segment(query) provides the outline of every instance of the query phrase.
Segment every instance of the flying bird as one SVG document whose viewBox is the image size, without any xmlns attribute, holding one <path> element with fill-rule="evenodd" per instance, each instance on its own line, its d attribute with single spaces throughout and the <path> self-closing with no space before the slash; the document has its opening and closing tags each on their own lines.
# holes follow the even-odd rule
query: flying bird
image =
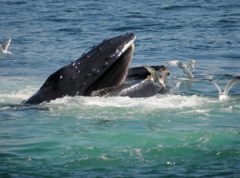
<svg viewBox="0 0 240 178">
<path fill-rule="evenodd" d="M 209 81 L 215 86 L 219 93 L 219 99 L 220 101 L 225 100 L 229 97 L 228 96 L 229 92 L 234 85 L 240 82 L 240 79 L 239 78 L 235 78 L 228 81 L 225 86 L 223 91 L 218 84 L 213 80 L 211 79 L 213 78 L 208 78 L 207 80 Z"/>
<path fill-rule="evenodd" d="M 195 68 L 195 63 L 197 62 L 193 59 L 191 60 L 186 63 L 183 62 L 179 60 L 175 60 L 169 61 L 167 63 L 172 66 L 181 68 L 183 72 L 184 73 L 186 74 L 188 78 L 192 79 L 193 77 L 192 71 L 193 72 Z"/>
<path fill-rule="evenodd" d="M 9 50 L 8 52 L 10 46 L 11 40 L 12 39 L 8 39 L 8 40 L 1 43 L 0 44 L 0 56 L 4 56 L 3 57 L 7 55 L 11 55 L 12 54 Z"/>
</svg>

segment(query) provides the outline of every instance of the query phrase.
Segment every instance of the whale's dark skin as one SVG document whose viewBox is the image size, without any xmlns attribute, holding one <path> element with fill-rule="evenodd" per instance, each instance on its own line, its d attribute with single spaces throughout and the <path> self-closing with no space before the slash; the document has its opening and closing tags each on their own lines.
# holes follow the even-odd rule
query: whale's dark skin
<svg viewBox="0 0 240 178">
<path fill-rule="evenodd" d="M 150 74 L 145 67 L 139 66 L 141 67 L 134 67 L 129 69 L 128 74 L 128 78 L 131 79 L 145 79 L 149 74 L 150 76 Z M 162 65 L 160 66 L 149 66 L 151 67 L 155 69 L 155 70 L 166 69 L 166 67 Z"/>
<path fill-rule="evenodd" d="M 134 33 L 127 33 L 127 34 L 115 37 L 105 40 L 97 46 L 81 57 L 77 60 L 61 68 L 48 77 L 48 78 L 38 91 L 33 96 L 26 100 L 24 104 L 38 104 L 45 101 L 47 102 L 54 99 L 62 97 L 67 95 L 72 96 L 78 95 L 89 96 L 93 90 L 97 90 L 108 87 L 120 85 L 124 80 L 127 75 L 129 66 L 130 65 L 134 49 L 133 44 L 136 37 Z"/>
<path fill-rule="evenodd" d="M 52 100 L 66 96 L 73 96 L 77 95 L 84 96 L 91 96 L 94 91 L 100 90 L 105 88 L 116 87 L 120 86 L 127 78 L 142 79 L 146 78 L 149 73 L 144 67 L 129 68 L 134 50 L 134 42 L 136 38 L 135 33 L 127 33 L 127 34 L 119 36 L 114 37 L 104 41 L 97 46 L 92 49 L 87 53 L 82 55 L 79 59 L 61 68 L 49 76 L 45 82 L 41 87 L 34 95 L 24 102 L 24 104 L 38 104 L 44 102 L 48 102 Z M 163 66 L 152 66 L 157 70 Z"/>
</svg>

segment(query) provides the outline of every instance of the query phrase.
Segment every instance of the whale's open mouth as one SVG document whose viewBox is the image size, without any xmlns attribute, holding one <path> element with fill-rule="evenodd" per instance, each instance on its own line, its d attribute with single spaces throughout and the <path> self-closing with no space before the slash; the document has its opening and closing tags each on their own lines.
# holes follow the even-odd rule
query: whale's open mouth
<svg viewBox="0 0 240 178">
<path fill-rule="evenodd" d="M 91 95 L 91 92 L 101 89 L 109 87 L 116 87 L 122 84 L 125 80 L 127 76 L 130 63 L 131 63 L 133 54 L 134 52 L 134 42 L 135 38 L 132 39 L 132 40 L 125 44 L 121 50 L 117 50 L 115 51 L 117 52 L 112 55 L 117 55 L 116 58 L 115 62 L 113 62 L 101 76 L 91 85 L 87 88 L 84 94 L 85 95 Z"/>
<path fill-rule="evenodd" d="M 29 104 L 37 104 L 45 101 L 49 101 L 58 98 L 68 95 L 69 96 L 81 95 L 85 96 L 89 96 L 93 91 L 102 89 L 104 88 L 118 86 L 122 84 L 127 76 L 129 65 L 131 63 L 132 57 L 134 50 L 134 43 L 137 36 L 133 33 L 129 33 L 122 35 L 118 36 L 105 40 L 97 46 L 93 48 L 87 53 L 77 60 L 68 65 L 63 67 L 48 77 L 46 81 L 38 91 L 37 93 L 30 98 L 24 103 Z"/>
<path fill-rule="evenodd" d="M 131 33 L 126 33 L 128 34 L 118 36 L 104 41 L 96 47 L 90 51 L 77 61 L 84 65 L 82 66 L 85 77 L 82 82 L 85 87 L 83 85 L 83 90 L 79 90 L 78 95 L 90 96 L 93 91 L 109 87 L 117 86 L 121 84 L 125 79 L 127 75 L 129 66 L 131 62 L 134 51 L 134 43 L 136 38 L 135 34 Z M 72 95 L 71 93 L 67 95 Z"/>
</svg>

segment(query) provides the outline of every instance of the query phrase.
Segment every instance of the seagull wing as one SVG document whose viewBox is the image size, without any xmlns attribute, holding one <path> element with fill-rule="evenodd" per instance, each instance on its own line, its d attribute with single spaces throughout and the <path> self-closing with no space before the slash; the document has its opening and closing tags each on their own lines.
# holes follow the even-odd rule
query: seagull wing
<svg viewBox="0 0 240 178">
<path fill-rule="evenodd" d="M 218 84 L 214 81 L 213 80 L 209 80 L 216 88 L 218 91 L 220 95 L 222 93 L 221 89 Z"/>
<path fill-rule="evenodd" d="M 182 61 L 178 60 L 170 60 L 172 61 L 168 61 L 167 63 L 172 66 L 177 67 L 178 67 L 184 70 L 185 67 L 186 69 L 186 66 Z"/>
<path fill-rule="evenodd" d="M 2 49 L 6 51 L 7 51 L 10 46 L 11 40 L 12 39 L 8 39 L 8 40 L 2 43 Z"/>
<path fill-rule="evenodd" d="M 195 67 L 195 60 L 191 60 L 185 64 L 184 64 L 183 68 L 184 67 L 183 71 L 186 75 L 187 74 L 188 79 L 189 78 L 193 78 L 193 76 L 192 72 L 194 71 Z"/>
<path fill-rule="evenodd" d="M 172 66 L 177 67 L 179 67 L 179 63 L 183 63 L 181 61 L 177 60 L 170 60 L 172 61 L 168 61 L 167 63 Z"/>
<path fill-rule="evenodd" d="M 149 66 L 146 66 L 145 64 L 144 68 L 151 74 L 151 77 L 153 78 L 154 82 L 157 78 L 156 70 L 153 68 Z"/>
<path fill-rule="evenodd" d="M 193 78 L 192 72 L 188 65 L 189 64 L 179 63 L 179 68 L 181 68 L 184 74 L 186 74 L 188 78 Z"/>
<path fill-rule="evenodd" d="M 151 77 L 153 81 L 154 82 L 159 85 L 164 87 L 165 89 L 165 81 L 168 74 L 168 73 L 167 69 L 166 71 L 157 71 L 153 68 L 149 66 L 144 66 L 148 71 L 151 75 Z"/>
<path fill-rule="evenodd" d="M 226 95 L 227 96 L 232 87 L 236 84 L 240 82 L 240 79 L 235 78 L 235 79 L 230 80 L 226 85 L 223 92 L 225 96 Z"/>
<path fill-rule="evenodd" d="M 144 67 L 150 74 L 155 73 L 156 70 L 153 68 L 149 66 L 145 65 L 144 66 Z"/>
<path fill-rule="evenodd" d="M 189 71 L 192 72 L 194 71 L 195 67 L 195 60 L 189 60 L 191 61 L 187 62 L 186 66 Z"/>
<path fill-rule="evenodd" d="M 169 61 L 168 64 L 173 66 L 178 67 L 181 69 L 182 69 L 183 73 L 187 75 L 188 78 L 193 78 L 192 72 L 193 70 L 195 61 L 194 60 L 190 61 L 186 64 L 179 60 L 171 60 L 173 61 Z"/>
<path fill-rule="evenodd" d="M 177 66 L 182 69 L 184 70 L 186 67 L 186 66 L 182 61 L 178 61 Z"/>
</svg>

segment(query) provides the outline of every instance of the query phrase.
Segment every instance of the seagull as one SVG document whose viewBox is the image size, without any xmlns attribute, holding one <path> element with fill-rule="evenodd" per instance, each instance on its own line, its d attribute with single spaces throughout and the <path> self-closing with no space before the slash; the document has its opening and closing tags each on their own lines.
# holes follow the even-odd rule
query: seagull
<svg viewBox="0 0 240 178">
<path fill-rule="evenodd" d="M 175 60 L 169 61 L 167 63 L 172 66 L 181 68 L 183 71 L 183 73 L 185 73 L 189 79 L 192 79 L 193 77 L 192 71 L 193 72 L 195 68 L 195 63 L 197 62 L 193 59 L 187 62 L 188 63 L 183 63 L 183 62 L 179 60 Z"/>
<path fill-rule="evenodd" d="M 170 73 L 168 69 L 168 68 L 161 69 L 156 71 L 155 69 L 149 66 L 147 66 L 145 65 L 144 67 L 151 75 L 150 74 L 147 78 L 147 80 L 150 80 L 156 83 L 161 86 L 163 86 L 163 87 L 165 90 L 166 86 L 165 82 L 167 78 L 168 75 L 169 77 Z"/>
<path fill-rule="evenodd" d="M 11 40 L 12 39 L 8 39 L 7 41 L 1 43 L 0 46 L 0 55 L 2 56 L 9 55 L 13 54 L 9 51 L 8 50 L 10 46 Z"/>
<path fill-rule="evenodd" d="M 225 86 L 223 92 L 220 87 L 215 81 L 210 78 L 208 79 L 206 80 L 208 80 L 215 86 L 219 93 L 219 100 L 222 101 L 227 99 L 228 98 L 228 94 L 232 87 L 236 84 L 240 82 L 240 79 L 238 78 L 231 79 L 231 80 L 227 82 Z"/>
</svg>

